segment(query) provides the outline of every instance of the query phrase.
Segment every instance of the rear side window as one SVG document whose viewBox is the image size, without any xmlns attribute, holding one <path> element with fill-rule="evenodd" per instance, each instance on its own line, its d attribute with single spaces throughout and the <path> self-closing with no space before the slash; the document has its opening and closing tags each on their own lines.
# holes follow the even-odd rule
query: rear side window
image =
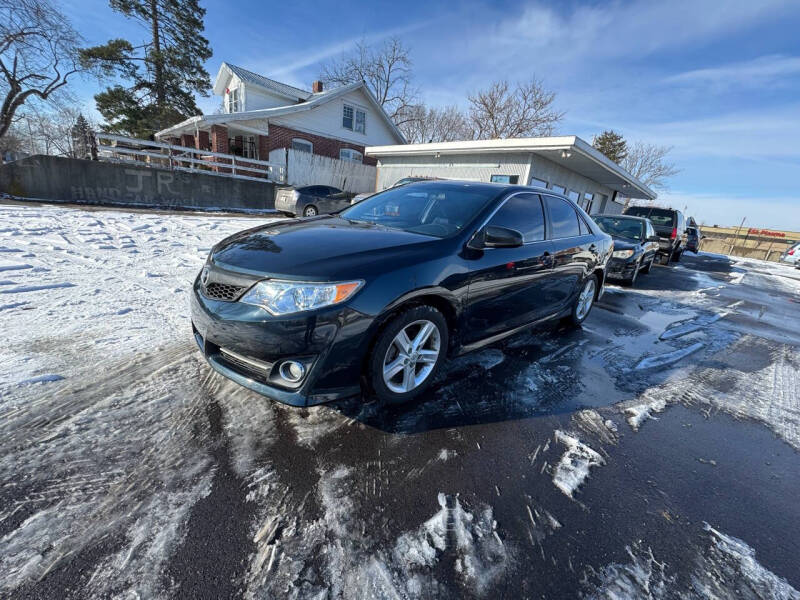
<svg viewBox="0 0 800 600">
<path fill-rule="evenodd" d="M 545 222 L 541 201 L 539 194 L 515 194 L 506 201 L 489 221 L 488 225 L 504 227 L 522 232 L 524 243 L 544 240 Z"/>
<path fill-rule="evenodd" d="M 629 207 L 625 212 L 626 215 L 645 217 L 649 219 L 657 226 L 668 226 L 670 227 L 677 226 L 676 216 L 681 213 L 672 210 L 647 207 Z"/>
<path fill-rule="evenodd" d="M 552 233 L 551 237 L 555 239 L 571 237 L 578 237 L 581 233 L 577 213 L 569 203 L 562 199 L 550 196 L 545 196 L 551 221 Z"/>
</svg>

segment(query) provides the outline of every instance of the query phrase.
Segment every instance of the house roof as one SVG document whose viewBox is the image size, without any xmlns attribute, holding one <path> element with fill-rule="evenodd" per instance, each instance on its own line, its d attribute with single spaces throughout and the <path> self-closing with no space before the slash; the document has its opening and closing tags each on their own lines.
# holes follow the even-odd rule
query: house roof
<svg viewBox="0 0 800 600">
<path fill-rule="evenodd" d="M 576 136 L 560 136 L 554 137 L 476 140 L 437 143 L 396 145 L 367 147 L 364 152 L 369 156 L 386 159 L 393 157 L 416 156 L 430 156 L 437 160 L 440 156 L 474 154 L 521 153 L 539 155 L 561 166 L 617 191 L 622 195 L 633 198 L 652 199 L 656 198 L 657 194 L 631 174 L 583 140 Z"/>
<path fill-rule="evenodd" d="M 224 83 L 226 75 L 234 75 L 243 81 L 263 88 L 275 94 L 297 101 L 307 100 L 312 94 L 311 92 L 283 83 L 268 78 L 238 66 L 223 62 L 216 77 L 213 89 L 214 93 L 218 95 L 223 95 L 226 87 Z"/>
<path fill-rule="evenodd" d="M 382 117 L 400 144 L 405 144 L 405 138 L 391 119 L 369 90 L 365 83 L 361 81 L 315 94 L 309 94 L 308 100 L 296 104 L 242 112 L 196 116 L 156 133 L 156 138 L 178 135 L 187 131 L 194 132 L 196 127 L 256 120 L 268 119 L 311 110 L 346 94 L 358 90 L 363 90 L 364 94 L 375 109 L 377 114 Z"/>
</svg>

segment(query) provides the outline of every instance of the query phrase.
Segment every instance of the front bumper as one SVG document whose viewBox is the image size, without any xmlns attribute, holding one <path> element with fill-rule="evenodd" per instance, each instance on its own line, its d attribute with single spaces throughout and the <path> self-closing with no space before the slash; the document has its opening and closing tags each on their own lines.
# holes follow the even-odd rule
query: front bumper
<svg viewBox="0 0 800 600">
<path fill-rule="evenodd" d="M 606 277 L 610 279 L 632 279 L 636 266 L 636 261 L 632 259 L 623 259 L 613 258 L 609 260 L 606 270 Z"/>
<path fill-rule="evenodd" d="M 359 381 L 364 353 L 363 334 L 372 319 L 347 307 L 335 307 L 283 317 L 274 317 L 258 307 L 242 303 L 213 300 L 205 297 L 196 281 L 191 296 L 192 329 L 196 342 L 210 366 L 224 376 L 249 389 L 278 401 L 295 406 L 309 406 L 359 394 L 361 390 Z M 278 367 L 284 360 L 297 360 L 306 366 L 305 377 L 295 387 L 279 383 Z M 255 368 L 250 365 L 260 365 L 264 368 Z M 235 358 L 246 358 L 250 363 Z"/>
</svg>

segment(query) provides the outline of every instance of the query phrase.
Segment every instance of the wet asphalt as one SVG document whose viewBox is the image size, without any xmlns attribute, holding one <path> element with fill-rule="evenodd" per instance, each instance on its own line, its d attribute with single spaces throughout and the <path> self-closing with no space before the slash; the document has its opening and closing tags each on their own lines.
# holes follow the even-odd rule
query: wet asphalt
<svg viewBox="0 0 800 600">
<path fill-rule="evenodd" d="M 458 504 L 475 517 L 489 507 L 501 550 L 484 550 L 477 531 L 471 531 L 484 568 L 474 578 L 464 577 L 464 558 L 451 521 L 448 541 L 433 565 L 417 570 L 423 597 L 564 598 L 599 595 L 609 565 L 628 565 L 634 553 L 653 555 L 669 591 L 660 597 L 685 596 L 697 591 L 698 558 L 709 551 L 705 524 L 748 543 L 760 565 L 800 590 L 800 453 L 768 423 L 726 410 L 709 398 L 746 398 L 775 390 L 742 387 L 747 380 L 779 359 L 796 362 L 800 338 L 798 293 L 790 286 L 772 285 L 773 270 L 759 274 L 757 263 L 740 285 L 731 285 L 741 269 L 723 257 L 686 255 L 679 265 L 657 266 L 632 289 L 612 284 L 581 330 L 566 330 L 555 323 L 453 361 L 423 398 L 408 405 L 385 407 L 362 397 L 310 410 L 283 407 L 244 391 L 246 402 L 267 404 L 264 412 L 230 412 L 225 396 L 232 388 L 197 381 L 197 401 L 204 408 L 189 426 L 204 430 L 198 441 L 214 468 L 209 492 L 192 506 L 164 568 L 156 574 L 163 596 L 176 598 L 289 597 L 348 597 L 337 580 L 372 557 L 382 557 L 396 583 L 409 573 L 397 567 L 396 541 L 438 512 L 442 496 L 450 514 Z M 125 546 L 124 529 L 83 546 L 38 579 L 14 590 L 19 598 L 86 597 L 93 567 Z M 554 471 L 567 450 L 555 431 L 571 434 L 603 457 L 570 496 L 554 485 Z M 272 513 L 279 516 L 273 543 L 281 549 L 268 574 L 254 574 L 253 563 L 260 548 L 252 532 Z M 659 333 L 679 321 L 728 310 L 730 314 L 686 336 L 659 342 Z M 256 432 L 264 418 L 265 443 L 248 441 L 250 469 L 237 467 L 237 422 Z M 644 395 L 664 400 L 665 406 L 633 429 L 624 408 Z M 703 348 L 675 362 L 648 369 L 636 369 L 642 358 L 687 347 L 699 340 Z M 269 489 L 253 500 L 256 467 L 270 471 Z M 323 501 L 331 473 L 337 473 L 334 497 L 346 509 L 338 512 Z M 396 597 L 368 581 L 361 597 Z M 0 536 L 12 530 L 18 517 L 0 525 Z M 742 573 L 741 590 L 750 590 Z M 585 419 L 587 409 L 600 419 Z M 18 498 L 3 492 L 6 503 Z M 629 595 L 645 596 L 641 588 Z"/>
</svg>

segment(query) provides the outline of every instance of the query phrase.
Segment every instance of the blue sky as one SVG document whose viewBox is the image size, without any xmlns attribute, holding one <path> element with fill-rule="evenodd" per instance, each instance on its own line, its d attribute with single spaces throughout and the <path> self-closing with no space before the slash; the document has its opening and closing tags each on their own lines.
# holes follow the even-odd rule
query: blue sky
<svg viewBox="0 0 800 600">
<path fill-rule="evenodd" d="M 362 38 L 372 43 L 397 34 L 411 50 L 416 81 L 423 99 L 431 105 L 463 104 L 468 93 L 497 79 L 522 80 L 535 76 L 557 93 L 557 106 L 567 114 L 558 132 L 590 140 L 593 134 L 612 127 L 630 139 L 674 146 L 672 158 L 682 172 L 669 181 L 670 191 L 660 195 L 660 201 L 684 209 L 706 224 L 738 224 L 744 216 L 752 226 L 800 230 L 800 20 L 800 2 L 781 0 L 696 0 L 593 2 L 438 2 L 411 0 L 400 2 L 284 2 L 200 0 L 207 9 L 206 33 L 215 54 L 206 66 L 213 78 L 223 59 L 271 77 L 307 88 L 319 72 L 319 63 L 339 56 Z M 144 39 L 145 32 L 109 9 L 106 0 L 64 0 L 64 9 L 90 43 L 97 43 L 122 35 L 133 41 Z M 99 84 L 87 80 L 75 88 L 89 111 Z M 210 113 L 220 103 L 218 98 L 200 99 L 199 106 Z"/>
</svg>

